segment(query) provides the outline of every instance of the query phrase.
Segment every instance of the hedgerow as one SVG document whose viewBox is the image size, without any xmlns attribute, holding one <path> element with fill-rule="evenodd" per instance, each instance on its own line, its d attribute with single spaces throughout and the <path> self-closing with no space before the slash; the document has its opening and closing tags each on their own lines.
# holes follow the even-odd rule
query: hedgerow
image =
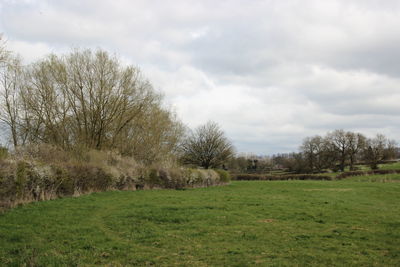
<svg viewBox="0 0 400 267">
<path fill-rule="evenodd" d="M 0 158 L 0 209 L 14 206 L 20 203 L 53 199 L 68 196 L 77 196 L 88 193 L 111 190 L 133 190 L 155 188 L 180 189 L 195 187 L 203 187 L 223 184 L 229 181 L 227 172 L 210 170 L 182 168 L 170 163 L 159 163 L 158 165 L 146 166 L 136 163 L 133 158 L 125 157 L 112 152 L 96 151 L 79 152 L 75 151 L 65 151 L 56 147 L 47 145 L 25 147 L 17 151 L 8 157 Z"/>
</svg>

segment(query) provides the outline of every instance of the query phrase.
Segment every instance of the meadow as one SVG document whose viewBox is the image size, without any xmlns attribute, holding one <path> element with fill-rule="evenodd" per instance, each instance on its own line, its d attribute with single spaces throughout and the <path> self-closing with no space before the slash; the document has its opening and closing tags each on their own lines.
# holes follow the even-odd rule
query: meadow
<svg viewBox="0 0 400 267">
<path fill-rule="evenodd" d="M 92 266 L 97 265 L 120 266 L 277 266 L 309 265 L 320 266 L 400 266 L 400 183 L 398 174 L 395 178 L 376 176 L 374 180 L 358 177 L 337 181 L 237 181 L 225 186 L 180 190 L 114 191 L 33 203 L 21 206 L 0 214 L 0 266 Z"/>
</svg>

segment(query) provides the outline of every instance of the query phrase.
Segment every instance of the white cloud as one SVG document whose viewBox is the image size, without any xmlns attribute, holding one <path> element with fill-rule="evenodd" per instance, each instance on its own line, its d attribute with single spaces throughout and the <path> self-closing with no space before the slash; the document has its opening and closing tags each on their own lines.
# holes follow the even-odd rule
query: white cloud
<svg viewBox="0 0 400 267">
<path fill-rule="evenodd" d="M 400 49 L 400 2 L 395 0 L 320 1 L 316 0 L 292 1 L 235 0 L 227 1 L 160 1 L 131 1 L 125 0 L 111 1 L 8 1 L 0 3 L 0 30 L 9 40 L 9 48 L 19 53 L 28 61 L 32 61 L 49 52 L 64 52 L 74 46 L 95 48 L 100 47 L 116 53 L 126 62 L 139 66 L 157 89 L 164 93 L 168 103 L 175 108 L 180 118 L 189 126 L 194 127 L 209 120 L 218 121 L 232 139 L 240 151 L 262 153 L 288 152 L 296 149 L 305 136 L 324 133 L 337 128 L 341 128 L 363 132 L 372 135 L 380 131 L 392 138 L 400 139 L 400 127 L 397 122 L 400 114 Z"/>
</svg>

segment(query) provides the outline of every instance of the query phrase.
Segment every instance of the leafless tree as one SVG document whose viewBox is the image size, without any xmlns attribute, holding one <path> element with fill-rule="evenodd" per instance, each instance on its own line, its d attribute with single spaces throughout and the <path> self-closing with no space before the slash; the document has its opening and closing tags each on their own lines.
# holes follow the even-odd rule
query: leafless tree
<svg viewBox="0 0 400 267">
<path fill-rule="evenodd" d="M 344 171 L 348 157 L 349 147 L 349 141 L 344 130 L 335 130 L 334 132 L 328 133 L 326 137 L 328 141 L 330 144 L 331 150 L 332 148 L 331 153 L 335 154 L 338 160 L 339 164 L 339 170 Z"/>
<path fill-rule="evenodd" d="M 398 145 L 396 141 L 392 139 L 388 139 L 387 141 L 387 145 L 384 154 L 384 159 L 387 160 L 395 159 L 397 157 L 397 153 Z"/>
<path fill-rule="evenodd" d="M 303 144 L 300 148 L 302 154 L 303 154 L 304 158 L 308 165 L 308 167 L 311 172 L 315 171 L 320 172 L 325 168 L 327 168 L 329 164 L 328 159 L 328 153 L 326 141 L 323 137 L 317 135 L 313 137 L 308 137 L 303 140 Z"/>
<path fill-rule="evenodd" d="M 369 164 L 372 169 L 378 169 L 378 164 L 383 160 L 389 160 L 395 158 L 396 143 L 394 140 L 390 140 L 382 134 L 377 134 L 373 139 L 367 139 L 366 144 L 366 148 L 364 152 L 365 158 Z"/>
<path fill-rule="evenodd" d="M 387 142 L 387 138 L 383 135 L 381 134 L 377 134 L 375 138 L 369 139 L 367 141 L 367 146 L 365 153 L 365 157 L 369 164 L 372 170 L 373 169 L 378 169 L 378 164 L 384 157 L 384 153 Z"/>
<path fill-rule="evenodd" d="M 367 138 L 363 135 L 364 134 L 351 132 L 346 132 L 346 137 L 348 145 L 347 144 L 348 150 L 348 154 L 350 170 L 354 170 L 354 165 L 357 161 L 357 157 L 365 147 Z"/>
<path fill-rule="evenodd" d="M 230 141 L 226 138 L 224 133 L 216 123 L 212 122 L 209 122 L 199 127 L 189 134 L 187 138 L 183 142 L 182 147 L 182 161 L 186 164 L 193 164 L 202 167 L 206 169 L 211 168 L 218 168 L 228 160 L 233 154 L 234 148 Z"/>
<path fill-rule="evenodd" d="M 20 92 L 24 80 L 22 67 L 20 59 L 17 57 L 8 55 L 6 63 L 5 61 L 0 67 L 0 120 L 4 122 L 8 127 L 10 131 L 13 145 L 17 147 L 19 143 L 18 133 L 18 129 L 20 125 L 20 111 L 21 107 L 20 98 Z"/>
<path fill-rule="evenodd" d="M 300 148 L 304 162 L 307 166 L 302 168 L 302 170 L 319 172 L 326 168 L 335 170 L 338 166 L 341 171 L 344 171 L 345 167 L 349 166 L 350 170 L 354 170 L 354 165 L 359 161 L 364 159 L 370 164 L 372 168 L 377 168 L 379 162 L 386 159 L 393 159 L 396 155 L 397 143 L 393 140 L 388 140 L 384 135 L 378 134 L 374 139 L 367 139 L 363 134 L 349 131 L 339 130 L 335 130 L 335 131 L 328 133 L 325 137 L 317 136 L 305 138 L 301 147 Z"/>
</svg>

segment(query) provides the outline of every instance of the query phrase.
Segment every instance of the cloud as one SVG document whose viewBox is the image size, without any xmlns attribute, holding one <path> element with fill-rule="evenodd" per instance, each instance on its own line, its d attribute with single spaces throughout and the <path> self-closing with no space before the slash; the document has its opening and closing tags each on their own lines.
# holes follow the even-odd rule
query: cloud
<svg viewBox="0 0 400 267">
<path fill-rule="evenodd" d="M 9 40 L 8 47 L 21 54 L 28 62 L 36 59 L 49 52 L 62 53 L 73 47 L 101 47 L 119 55 L 125 62 L 139 66 L 155 87 L 166 96 L 167 104 L 173 107 L 183 121 L 191 127 L 213 120 L 219 123 L 240 151 L 266 154 L 296 150 L 304 136 L 324 133 L 339 128 L 363 132 L 372 135 L 380 131 L 392 138 L 400 139 L 400 127 L 397 122 L 400 114 L 400 49 L 400 2 L 396 0 L 316 1 L 235 0 L 227 1 L 160 1 L 131 1 L 125 0 L 111 1 L 16 1 L 6 0 L 0 4 L 0 30 Z"/>
<path fill-rule="evenodd" d="M 43 57 L 49 54 L 50 53 L 56 53 L 57 51 L 53 48 L 45 43 L 41 42 L 30 42 L 15 40 L 8 40 L 6 41 L 7 49 L 8 49 L 18 54 L 23 55 L 23 59 L 27 62 L 32 62 L 38 60 Z"/>
</svg>

